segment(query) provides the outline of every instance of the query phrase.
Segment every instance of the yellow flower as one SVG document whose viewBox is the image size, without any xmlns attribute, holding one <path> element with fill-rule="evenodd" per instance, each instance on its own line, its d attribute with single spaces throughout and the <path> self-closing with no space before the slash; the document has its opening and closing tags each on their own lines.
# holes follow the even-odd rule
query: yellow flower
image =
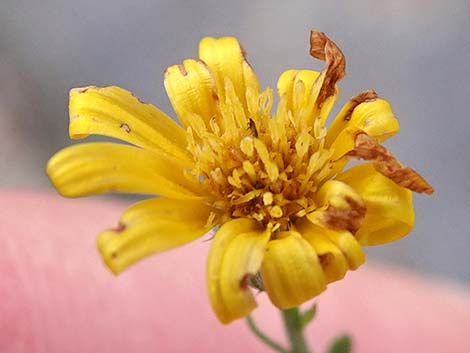
<svg viewBox="0 0 470 353">
<path fill-rule="evenodd" d="M 355 270 L 365 261 L 362 246 L 381 244 L 401 238 L 411 230 L 414 220 L 411 191 L 432 193 L 432 187 L 414 171 L 398 162 L 380 143 L 397 132 L 400 127 L 388 103 L 371 90 L 359 94 L 346 103 L 327 129 L 326 119 L 338 96 L 337 82 L 345 75 L 345 59 L 338 47 L 321 32 L 312 30 L 310 55 L 326 62 L 323 71 L 288 70 L 280 76 L 277 86 L 280 103 L 272 114 L 273 96 L 269 88 L 261 92 L 254 72 L 246 60 L 243 49 L 235 38 L 204 38 L 199 45 L 199 60 L 187 59 L 181 64 L 169 67 L 165 73 L 165 88 L 182 126 L 153 106 L 143 103 L 126 90 L 116 87 L 89 87 L 72 90 L 70 94 L 70 137 L 77 140 L 95 134 L 122 139 L 130 144 L 101 142 L 76 145 L 63 149 L 51 158 L 47 166 L 47 173 L 58 191 L 65 196 L 74 197 L 107 192 L 141 193 L 161 196 L 142 201 L 130 207 L 123 215 L 117 228 L 102 232 L 98 238 L 98 247 L 107 265 L 116 274 L 145 256 L 182 245 L 202 236 L 219 224 L 208 256 L 207 277 L 210 301 L 218 318 L 224 323 L 243 317 L 257 306 L 249 286 L 254 276 L 261 281 L 272 303 L 282 309 L 298 306 L 325 290 L 327 284 L 343 278 L 347 270 Z M 349 159 L 360 159 L 368 162 L 343 171 Z"/>
</svg>

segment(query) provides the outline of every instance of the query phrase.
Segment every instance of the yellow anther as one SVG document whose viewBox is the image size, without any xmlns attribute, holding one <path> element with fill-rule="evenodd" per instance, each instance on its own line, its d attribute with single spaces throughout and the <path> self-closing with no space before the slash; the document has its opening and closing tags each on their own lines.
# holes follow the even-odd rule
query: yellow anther
<svg viewBox="0 0 470 353">
<path fill-rule="evenodd" d="M 269 152 L 266 146 L 262 141 L 258 139 L 254 139 L 253 142 L 255 148 L 259 157 L 263 163 L 265 168 L 265 170 L 268 175 L 271 182 L 272 182 L 276 181 L 279 175 L 279 170 L 276 164 L 271 161 Z"/>
<path fill-rule="evenodd" d="M 252 157 L 254 152 L 254 148 L 253 139 L 250 137 L 246 137 L 240 141 L 240 148 L 244 154 L 248 156 L 248 157 Z"/>
<path fill-rule="evenodd" d="M 263 221 L 264 217 L 264 215 L 260 213 L 254 213 L 252 217 L 260 222 Z"/>
<path fill-rule="evenodd" d="M 210 212 L 210 213 L 205 226 L 208 227 L 212 226 L 213 225 L 215 220 L 217 216 L 214 212 Z"/>
<path fill-rule="evenodd" d="M 244 203 L 245 203 L 259 196 L 261 192 L 260 190 L 253 190 L 239 197 L 232 202 L 234 205 L 238 205 Z"/>
<path fill-rule="evenodd" d="M 309 148 L 311 137 L 311 136 L 308 132 L 304 131 L 299 134 L 295 145 L 296 151 L 298 156 L 301 158 L 307 153 Z"/>
<path fill-rule="evenodd" d="M 210 174 L 212 179 L 217 183 L 221 185 L 225 184 L 225 179 L 223 174 L 220 168 L 218 166 L 217 168 L 211 171 Z"/>
<path fill-rule="evenodd" d="M 282 217 L 283 213 L 282 208 L 276 205 L 277 206 L 273 206 L 269 211 L 269 214 L 274 218 L 278 218 Z"/>
<path fill-rule="evenodd" d="M 263 201 L 264 205 L 268 206 L 272 204 L 273 202 L 273 194 L 271 192 L 267 192 L 263 194 Z"/>
<path fill-rule="evenodd" d="M 247 174 L 253 181 L 256 179 L 256 172 L 254 167 L 252 163 L 246 160 L 245 160 L 242 165 L 243 169 Z"/>
<path fill-rule="evenodd" d="M 213 133 L 219 136 L 220 134 L 220 128 L 217 122 L 215 117 L 213 117 L 210 121 L 209 123 L 212 131 Z"/>
<path fill-rule="evenodd" d="M 228 176 L 227 181 L 228 179 L 229 184 L 237 188 L 241 188 L 241 183 L 240 179 L 232 176 Z"/>
</svg>

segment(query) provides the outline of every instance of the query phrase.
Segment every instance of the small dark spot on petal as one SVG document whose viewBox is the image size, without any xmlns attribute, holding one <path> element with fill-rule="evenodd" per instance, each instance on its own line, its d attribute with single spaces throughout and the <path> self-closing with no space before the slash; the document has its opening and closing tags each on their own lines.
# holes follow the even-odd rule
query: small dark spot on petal
<svg viewBox="0 0 470 353">
<path fill-rule="evenodd" d="M 131 131 L 131 129 L 128 124 L 124 123 L 123 122 L 120 126 L 120 128 L 127 132 L 128 133 L 132 132 Z"/>
<path fill-rule="evenodd" d="M 140 97 L 136 96 L 135 94 L 131 92 L 131 94 L 139 103 L 147 105 L 150 103 L 147 103 L 141 100 Z"/>
<path fill-rule="evenodd" d="M 246 60 L 246 52 L 244 48 L 240 45 L 241 54 L 244 60 Z"/>
<path fill-rule="evenodd" d="M 84 87 L 80 87 L 71 89 L 71 92 L 81 93 L 85 93 L 88 90 L 92 88 L 96 88 L 96 86 L 88 86 Z"/>
<path fill-rule="evenodd" d="M 250 280 L 253 275 L 248 273 L 242 277 L 242 278 L 239 283 L 240 288 L 244 290 L 248 289 L 249 283 L 250 285 Z"/>
<path fill-rule="evenodd" d="M 324 253 L 326 254 L 318 255 L 319 261 L 321 265 L 323 268 L 325 267 L 333 260 L 334 256 L 330 253 Z"/>
<path fill-rule="evenodd" d="M 178 64 L 178 67 L 180 71 L 183 76 L 187 76 L 188 74 L 188 73 L 184 65 L 182 64 Z"/>
<path fill-rule="evenodd" d="M 126 229 L 126 225 L 124 223 L 120 222 L 119 222 L 118 226 L 112 229 L 114 232 L 119 233 L 125 230 Z"/>
</svg>

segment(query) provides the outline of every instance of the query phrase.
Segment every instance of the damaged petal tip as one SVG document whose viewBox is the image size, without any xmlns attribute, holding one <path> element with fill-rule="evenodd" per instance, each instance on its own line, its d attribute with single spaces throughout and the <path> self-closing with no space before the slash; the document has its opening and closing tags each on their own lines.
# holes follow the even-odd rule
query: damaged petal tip
<svg viewBox="0 0 470 353">
<path fill-rule="evenodd" d="M 187 76 L 188 74 L 188 72 L 184 64 L 179 64 L 177 65 L 179 70 L 183 76 Z"/>
<path fill-rule="evenodd" d="M 330 66 L 327 64 L 335 64 L 335 68 L 338 72 L 342 74 L 341 78 L 344 77 L 345 71 L 345 59 L 344 55 L 337 45 L 324 33 L 316 30 L 311 30 L 310 35 L 310 55 L 318 59 L 326 62 L 327 66 Z"/>
<path fill-rule="evenodd" d="M 385 167 L 381 165 L 375 166 L 378 171 L 385 175 L 399 185 L 406 188 L 418 193 L 424 193 L 430 195 L 434 193 L 434 189 L 421 175 L 411 168 L 407 167 L 401 167 L 397 169 L 393 170 L 389 170 Z"/>
<path fill-rule="evenodd" d="M 346 121 L 350 120 L 353 112 L 356 108 L 359 105 L 366 102 L 371 102 L 377 99 L 378 98 L 378 94 L 372 89 L 370 89 L 362 92 L 351 98 L 350 102 L 350 106 L 349 108 L 345 113 L 343 119 Z"/>
<path fill-rule="evenodd" d="M 310 54 L 311 56 L 320 60 L 325 61 L 325 67 L 322 72 L 324 79 L 319 95 L 318 104 L 320 107 L 326 99 L 336 93 L 336 83 L 342 79 L 346 74 L 346 63 L 344 55 L 337 45 L 322 32 L 315 30 L 311 30 L 310 35 Z"/>
<path fill-rule="evenodd" d="M 97 88 L 96 86 L 92 85 L 88 86 L 81 87 L 73 88 L 70 91 L 70 95 L 74 94 L 78 94 L 87 92 L 89 89 L 93 89 Z"/>
<path fill-rule="evenodd" d="M 375 138 L 360 130 L 355 137 L 355 146 L 354 150 L 348 153 L 348 156 L 360 159 L 372 161 L 376 170 L 393 181 L 397 184 L 403 187 L 418 193 L 425 193 L 429 195 L 435 192 L 433 188 L 422 176 L 412 169 L 401 164 L 386 148 L 379 144 L 378 140 Z"/>
<path fill-rule="evenodd" d="M 310 54 L 314 57 L 320 60 L 325 60 L 325 51 L 324 49 L 328 38 L 325 33 L 317 30 L 311 30 L 310 33 Z"/>
<path fill-rule="evenodd" d="M 111 229 L 113 232 L 118 233 L 119 233 L 123 232 L 126 228 L 126 226 L 123 222 L 119 222 L 117 226 L 116 227 Z"/>
<path fill-rule="evenodd" d="M 355 103 L 357 105 L 356 106 L 360 104 L 365 102 L 369 102 L 374 100 L 378 98 L 378 95 L 375 90 L 371 89 L 370 89 L 362 92 L 351 98 L 351 101 Z"/>
<path fill-rule="evenodd" d="M 247 290 L 251 281 L 251 279 L 253 276 L 252 274 L 248 273 L 246 273 L 241 279 L 239 282 L 239 285 L 242 290 Z"/>
</svg>

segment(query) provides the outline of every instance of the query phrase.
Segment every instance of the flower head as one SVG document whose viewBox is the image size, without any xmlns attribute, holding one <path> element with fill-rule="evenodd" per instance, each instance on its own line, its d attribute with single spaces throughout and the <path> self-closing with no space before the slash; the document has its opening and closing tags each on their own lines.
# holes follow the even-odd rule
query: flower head
<svg viewBox="0 0 470 353">
<path fill-rule="evenodd" d="M 432 193 L 432 188 L 419 174 L 399 162 L 381 143 L 400 129 L 389 103 L 370 90 L 351 98 L 326 129 L 326 120 L 338 96 L 337 82 L 345 76 L 345 59 L 338 47 L 322 32 L 311 31 L 311 56 L 326 62 L 323 71 L 289 70 L 281 74 L 277 86 L 279 102 L 274 112 L 272 90 L 261 91 L 255 74 L 245 57 L 244 51 L 235 38 L 204 38 L 199 45 L 199 60 L 189 59 L 165 71 L 165 87 L 181 126 L 155 107 L 141 102 L 129 92 L 117 87 L 89 87 L 72 90 L 70 94 L 70 136 L 75 139 L 97 134 L 121 139 L 131 144 L 95 143 L 75 145 L 58 152 L 48 163 L 47 172 L 58 191 L 65 196 L 73 197 L 106 192 L 125 192 L 161 195 L 132 205 L 123 215 L 117 228 L 104 231 L 98 236 L 98 247 L 107 266 L 116 274 L 146 256 L 190 242 L 219 225 L 212 242 L 207 265 L 208 290 L 212 306 L 219 319 L 225 323 L 246 315 L 257 306 L 249 284 L 256 275 L 274 305 L 282 309 L 297 306 L 321 293 L 328 283 L 342 279 L 346 272 L 358 268 L 364 261 L 363 246 L 386 243 L 401 238 L 411 230 L 414 220 L 411 191 Z M 350 159 L 364 160 L 363 164 L 344 170 Z"/>
</svg>

